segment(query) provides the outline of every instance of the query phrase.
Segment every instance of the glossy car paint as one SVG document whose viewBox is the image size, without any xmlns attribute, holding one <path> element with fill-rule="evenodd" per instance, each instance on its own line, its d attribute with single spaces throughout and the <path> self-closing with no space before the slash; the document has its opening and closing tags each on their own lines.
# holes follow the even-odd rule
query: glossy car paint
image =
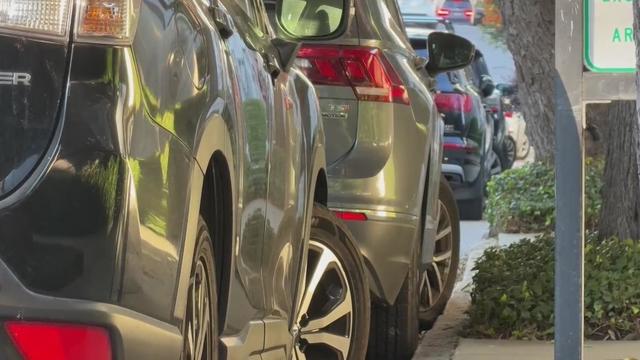
<svg viewBox="0 0 640 360">
<path fill-rule="evenodd" d="M 427 86 L 430 81 L 424 69 L 416 70 L 419 59 L 411 48 L 395 1 L 375 0 L 356 0 L 351 2 L 352 10 L 346 26 L 349 32 L 335 38 L 307 42 L 324 44 L 369 46 L 380 49 L 407 88 L 411 105 L 362 101 L 357 101 L 351 88 L 334 86 L 316 86 L 320 101 L 327 141 L 329 188 L 329 205 L 332 209 L 365 213 L 368 219 L 364 222 L 351 221 L 347 223 L 364 255 L 372 291 L 378 299 L 388 303 L 394 303 L 409 269 L 412 254 L 418 245 L 422 246 L 423 263 L 431 262 L 440 171 L 442 124 Z"/>
<path fill-rule="evenodd" d="M 271 42 L 271 30 L 262 17 L 250 17 L 229 1 L 221 1 L 220 10 L 229 15 L 232 34 L 227 40 L 219 34 L 204 2 L 188 0 L 172 1 L 143 0 L 135 39 L 130 47 L 77 44 L 65 46 L 0 35 L 0 49 L 15 49 L 13 55 L 33 54 L 38 60 L 18 68 L 15 58 L 1 57 L 1 71 L 33 71 L 33 86 L 38 86 L 38 95 L 0 86 L 0 105 L 13 104 L 18 95 L 38 118 L 16 131 L 9 149 L 2 148 L 0 172 L 6 186 L 7 166 L 15 166 L 33 156 L 38 158 L 11 188 L 4 187 L 0 204 L 0 319 L 71 321 L 101 325 L 110 329 L 117 359 L 180 359 L 186 297 L 197 224 L 208 168 L 225 174 L 229 204 L 225 212 L 231 226 L 215 233 L 224 236 L 216 245 L 216 255 L 225 270 L 219 273 L 221 335 L 227 357 L 240 359 L 289 353 L 292 342 L 291 324 L 308 234 L 315 187 L 325 168 L 324 136 L 314 87 L 296 69 L 271 77 L 276 51 Z M 16 128 L 14 119 L 23 113 L 4 109 L 0 116 L 2 128 Z M 42 62 L 56 70 L 40 79 Z M 25 150 L 18 145 L 31 140 L 33 147 Z M 4 350 L 10 360 L 17 354 Z M 42 92 L 53 98 L 43 100 Z M 8 340 L 0 335 L 0 345 Z M 5 150 L 16 155 L 9 159 Z"/>
</svg>

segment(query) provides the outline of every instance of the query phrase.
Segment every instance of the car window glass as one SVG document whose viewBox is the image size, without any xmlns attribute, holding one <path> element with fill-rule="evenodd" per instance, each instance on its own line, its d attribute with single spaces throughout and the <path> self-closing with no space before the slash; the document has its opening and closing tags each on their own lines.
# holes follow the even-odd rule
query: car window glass
<svg viewBox="0 0 640 360">
<path fill-rule="evenodd" d="M 292 33 L 302 37 L 325 36 L 334 33 L 340 27 L 343 17 L 344 0 L 317 0 L 313 1 L 303 0 L 291 0 L 283 3 L 281 21 L 283 27 Z"/>
</svg>

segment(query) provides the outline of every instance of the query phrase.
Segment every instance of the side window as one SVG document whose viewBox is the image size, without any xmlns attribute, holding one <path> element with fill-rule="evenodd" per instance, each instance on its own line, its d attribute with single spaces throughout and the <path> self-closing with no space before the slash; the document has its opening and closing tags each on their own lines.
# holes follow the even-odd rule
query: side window
<svg viewBox="0 0 640 360">
<path fill-rule="evenodd" d="M 343 10 L 345 6 L 344 0 L 319 0 L 315 1 L 301 0 L 292 0 L 283 2 L 281 18 L 282 26 L 288 31 L 293 34 L 304 37 L 309 36 L 326 36 L 332 34 L 337 31 L 341 24 L 343 19 Z"/>
</svg>

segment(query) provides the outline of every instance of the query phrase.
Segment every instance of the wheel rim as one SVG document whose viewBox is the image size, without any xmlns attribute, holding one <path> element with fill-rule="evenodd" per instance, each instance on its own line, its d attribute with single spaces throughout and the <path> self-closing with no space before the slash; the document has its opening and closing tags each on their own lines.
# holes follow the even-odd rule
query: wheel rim
<svg viewBox="0 0 640 360">
<path fill-rule="evenodd" d="M 443 202 L 439 201 L 437 220 L 437 228 L 435 242 L 435 248 L 432 262 L 421 275 L 421 281 L 419 289 L 420 302 L 420 311 L 427 311 L 439 302 L 445 291 L 445 288 L 450 276 L 455 276 L 455 274 L 451 274 L 453 243 L 453 229 L 450 214 L 447 208 Z"/>
<path fill-rule="evenodd" d="M 327 247 L 315 241 L 311 241 L 309 247 L 309 259 L 305 286 L 303 291 L 301 305 L 297 317 L 296 325 L 297 339 L 295 349 L 297 360 L 316 359 L 332 359 L 347 360 L 351 344 L 353 324 L 353 304 L 351 290 L 346 273 L 335 253 Z"/>
<path fill-rule="evenodd" d="M 508 162 L 512 164 L 515 160 L 516 156 L 516 147 L 515 142 L 511 139 L 507 139 L 505 142 L 505 154 Z"/>
<path fill-rule="evenodd" d="M 209 284 L 209 273 L 205 259 L 201 257 L 196 264 L 194 273 L 190 282 L 186 322 L 185 351 L 185 358 L 188 360 L 209 360 L 213 358 L 213 350 L 211 304 Z"/>
</svg>

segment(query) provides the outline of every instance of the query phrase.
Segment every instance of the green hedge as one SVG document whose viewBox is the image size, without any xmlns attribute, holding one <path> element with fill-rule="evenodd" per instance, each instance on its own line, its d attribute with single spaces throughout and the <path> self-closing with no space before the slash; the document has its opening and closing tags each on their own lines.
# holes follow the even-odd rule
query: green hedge
<svg viewBox="0 0 640 360">
<path fill-rule="evenodd" d="M 491 180 L 488 185 L 488 197 L 485 215 L 491 226 L 492 232 L 523 233 L 535 233 L 553 230 L 555 223 L 555 176 L 553 168 L 541 163 L 533 163 L 517 169 L 509 170 Z M 603 160 L 587 160 L 586 196 L 586 218 L 587 228 L 592 230 L 596 228 L 601 206 L 600 190 L 602 186 L 601 176 L 603 169 Z"/>
<path fill-rule="evenodd" d="M 492 248 L 486 251 L 473 268 L 478 271 L 473 278 L 474 286 L 471 293 L 472 303 L 469 313 L 470 321 L 467 336 L 486 338 L 507 338 L 548 340 L 553 338 L 554 276 L 554 240 L 552 235 L 545 235 L 533 240 L 524 240 L 505 248 Z M 620 241 L 616 239 L 600 242 L 592 232 L 587 237 L 587 245 L 585 251 L 585 336 L 592 339 L 621 339 L 640 330 L 637 325 L 640 321 L 640 287 L 637 282 L 640 277 L 640 244 L 629 241 Z"/>
</svg>

